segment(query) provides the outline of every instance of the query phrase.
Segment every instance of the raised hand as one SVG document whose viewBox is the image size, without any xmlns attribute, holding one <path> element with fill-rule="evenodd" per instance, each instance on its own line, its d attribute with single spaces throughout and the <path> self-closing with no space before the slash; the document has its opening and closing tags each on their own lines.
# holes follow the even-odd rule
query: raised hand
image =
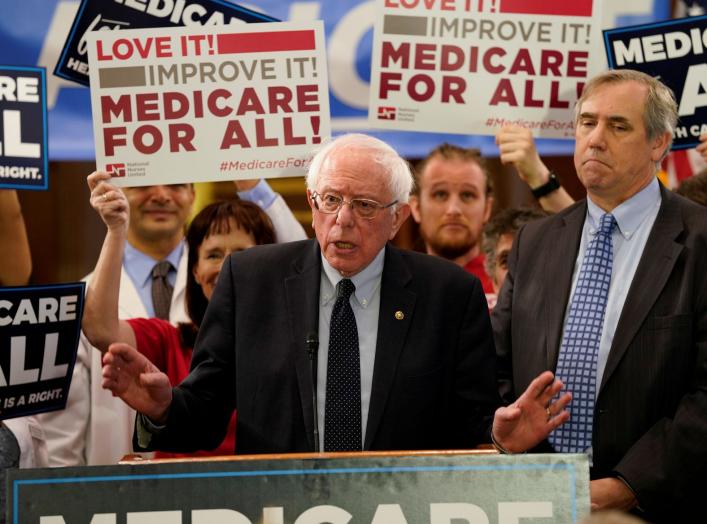
<svg viewBox="0 0 707 524">
<path fill-rule="evenodd" d="M 121 189 L 110 183 L 111 175 L 105 172 L 97 171 L 90 174 L 87 178 L 87 182 L 91 193 L 90 198 L 90 202 L 92 206 L 99 214 L 109 230 L 119 229 L 121 228 L 127 230 L 129 215 L 129 205 L 127 199 Z"/>
<path fill-rule="evenodd" d="M 563 384 L 560 380 L 556 380 L 552 372 L 546 370 L 532 381 L 524 393 L 511 405 L 499 408 L 494 415 L 493 430 L 494 439 L 506 450 L 510 452 L 524 452 L 540 443 L 555 429 L 569 419 L 569 412 L 565 409 L 571 400 L 571 393 L 563 393 L 557 400 L 553 400 L 561 391 Z"/>
<path fill-rule="evenodd" d="M 530 130 L 519 126 L 503 126 L 496 136 L 496 140 L 500 153 L 500 159 L 503 164 L 513 164 L 516 168 L 521 179 L 527 183 L 531 189 L 546 184 L 550 171 L 541 160 L 536 148 L 535 143 Z"/>
<path fill-rule="evenodd" d="M 102 387 L 111 391 L 113 395 L 120 398 L 135 410 L 147 416 L 156 423 L 161 424 L 166 420 L 166 415 L 172 400 L 172 389 L 167 375 L 161 372 L 143 355 L 130 345 L 122 343 L 113 343 L 103 357 Z"/>
</svg>

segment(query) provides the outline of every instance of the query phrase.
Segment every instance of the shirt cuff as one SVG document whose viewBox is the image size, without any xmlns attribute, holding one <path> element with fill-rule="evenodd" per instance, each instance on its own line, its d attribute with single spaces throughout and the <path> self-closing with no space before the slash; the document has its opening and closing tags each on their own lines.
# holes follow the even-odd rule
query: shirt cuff
<svg viewBox="0 0 707 524">
<path fill-rule="evenodd" d="M 274 192 L 265 179 L 261 179 L 256 186 L 249 190 L 238 192 L 238 196 L 242 199 L 257 204 L 261 209 L 266 210 L 272 205 L 277 197 L 277 193 Z"/>
<path fill-rule="evenodd" d="M 631 485 L 620 473 L 616 472 L 614 472 L 614 476 L 622 482 L 623 482 L 626 487 L 632 492 L 636 500 L 636 504 L 635 508 L 642 512 L 644 511 L 639 504 L 638 499 L 636 492 Z"/>
<path fill-rule="evenodd" d="M 499 443 L 497 441 L 494 435 L 492 430 L 491 432 L 491 437 L 492 443 L 494 447 L 499 453 L 504 454 L 512 455 L 513 454 L 523 454 L 526 452 L 520 452 L 518 453 L 510 451 L 505 448 Z"/>
<path fill-rule="evenodd" d="M 151 421 L 148 417 L 141 413 L 137 413 L 136 426 L 137 441 L 140 448 L 145 449 L 149 447 L 153 437 L 164 431 L 167 425 L 158 425 Z"/>
</svg>

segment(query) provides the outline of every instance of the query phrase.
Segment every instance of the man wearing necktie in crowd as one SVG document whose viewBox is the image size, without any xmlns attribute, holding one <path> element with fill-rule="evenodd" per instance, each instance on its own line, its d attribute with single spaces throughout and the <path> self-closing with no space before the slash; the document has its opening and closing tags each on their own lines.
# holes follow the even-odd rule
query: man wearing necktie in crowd
<svg viewBox="0 0 707 524">
<path fill-rule="evenodd" d="M 123 188 L 130 206 L 130 219 L 120 282 L 119 303 L 119 315 L 123 319 L 157 317 L 166 320 L 175 325 L 190 321 L 185 308 L 188 252 L 184 238 L 185 229 L 195 198 L 194 184 L 171 184 Z M 113 464 L 132 451 L 132 437 L 135 415 L 133 410 L 101 388 L 101 352 L 92 346 L 86 337 L 82 334 L 66 409 L 39 415 L 47 437 L 51 466 L 65 466 Z M 281 241 L 304 238 L 304 232 L 280 196 L 273 192 L 262 180 L 256 188 L 243 195 L 247 199 L 255 199 L 271 216 Z M 261 197 L 267 198 L 267 205 L 262 205 Z M 93 273 L 85 278 L 90 283 Z"/>
<path fill-rule="evenodd" d="M 678 108 L 670 90 L 659 81 L 636 71 L 618 70 L 605 72 L 588 82 L 576 107 L 576 134 L 575 165 L 588 197 L 556 215 L 527 224 L 518 232 L 509 259 L 509 271 L 492 319 L 501 369 L 512 368 L 512 374 L 502 380 L 502 395 L 511 403 L 540 371 L 553 370 L 573 397 L 569 422 L 553 432 L 537 450 L 589 454 L 592 467 L 591 498 L 594 509 L 612 508 L 631 509 L 653 521 L 679 522 L 678 514 L 693 515 L 704 489 L 707 457 L 707 341 L 706 263 L 707 259 L 707 210 L 665 190 L 656 177 L 660 162 L 670 149 Z"/>
<path fill-rule="evenodd" d="M 491 420 L 501 401 L 497 392 L 495 356 L 486 301 L 479 282 L 450 261 L 401 249 L 388 244 L 410 213 L 408 202 L 413 179 L 407 164 L 388 144 L 364 135 L 345 135 L 326 145 L 313 159 L 306 179 L 316 239 L 273 246 L 260 246 L 232 255 L 225 261 L 194 350 L 191 373 L 179 387 L 171 388 L 166 377 L 129 345 L 113 344 L 104 358 L 103 385 L 139 411 L 135 442 L 138 448 L 183 451 L 211 448 L 220 442 L 233 409 L 238 409 L 237 453 L 470 448 L 491 440 Z M 548 418 L 546 409 L 562 386 L 549 372 L 537 377 L 513 408 L 499 408 L 492 426 L 496 443 L 509 449 L 527 449 L 538 443 L 567 418 L 568 394 L 551 404 L 556 417 Z"/>
</svg>

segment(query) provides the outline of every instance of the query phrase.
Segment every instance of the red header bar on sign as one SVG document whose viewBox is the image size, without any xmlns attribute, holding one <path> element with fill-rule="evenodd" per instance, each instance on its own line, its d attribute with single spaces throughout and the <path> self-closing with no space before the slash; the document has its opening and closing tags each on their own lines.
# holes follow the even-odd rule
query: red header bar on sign
<svg viewBox="0 0 707 524">
<path fill-rule="evenodd" d="M 592 16 L 592 12 L 593 0 L 500 0 L 500 7 L 499 11 L 502 13 L 525 14 L 553 15 L 566 16 L 583 16 L 588 17 Z"/>
<path fill-rule="evenodd" d="M 315 50 L 315 33 L 311 30 L 298 30 L 296 31 L 261 32 L 247 33 L 225 34 L 217 34 L 218 54 L 225 54 L 289 51 Z"/>
</svg>

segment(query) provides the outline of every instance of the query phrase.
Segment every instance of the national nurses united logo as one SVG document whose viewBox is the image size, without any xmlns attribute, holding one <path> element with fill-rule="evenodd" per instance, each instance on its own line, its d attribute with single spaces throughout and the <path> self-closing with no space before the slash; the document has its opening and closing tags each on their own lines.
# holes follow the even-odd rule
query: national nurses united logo
<svg viewBox="0 0 707 524">
<path fill-rule="evenodd" d="M 377 110 L 377 118 L 381 120 L 396 120 L 396 108 L 388 106 L 379 106 Z"/>
<path fill-rule="evenodd" d="M 126 168 L 124 163 L 119 163 L 115 164 L 106 164 L 106 172 L 110 174 L 114 177 L 126 177 Z"/>
</svg>

